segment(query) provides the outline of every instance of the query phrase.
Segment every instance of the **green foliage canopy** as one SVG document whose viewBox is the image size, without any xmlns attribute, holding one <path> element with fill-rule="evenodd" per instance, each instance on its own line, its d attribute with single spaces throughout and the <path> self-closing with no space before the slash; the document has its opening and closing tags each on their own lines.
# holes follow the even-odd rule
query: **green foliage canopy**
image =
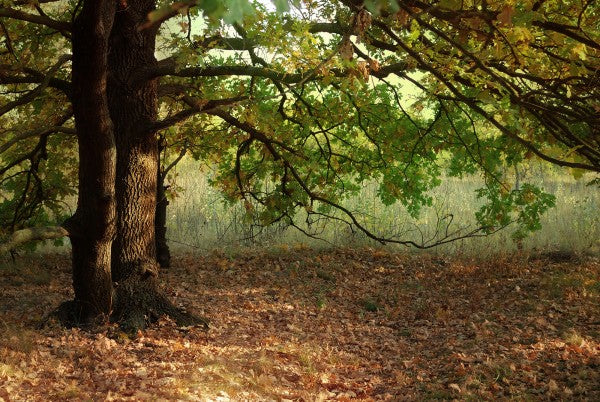
<svg viewBox="0 0 600 402">
<path fill-rule="evenodd" d="M 230 0 L 224 2 L 208 1 L 159 2 L 141 30 L 161 24 L 156 64 L 131 73 L 134 80 L 159 79 L 160 117 L 154 127 L 167 145 L 163 173 L 187 152 L 218 167 L 214 182 L 232 201 L 243 199 L 248 211 L 265 224 L 282 221 L 295 226 L 301 209 L 309 222 L 323 218 L 340 219 L 376 240 L 427 247 L 459 238 L 490 233 L 516 221 L 518 238 L 539 227 L 539 216 L 553 204 L 553 198 L 531 184 L 514 190 L 505 180 L 505 168 L 535 156 L 581 175 L 582 171 L 600 172 L 600 79 L 599 8 L 595 1 L 546 0 L 460 1 L 397 1 L 311 0 L 267 3 Z M 4 41 L 0 51 L 0 115 L 2 119 L 0 221 L 10 230 L 61 218 L 60 202 L 73 193 L 76 177 L 74 142 L 70 106 L 70 23 L 78 8 L 75 1 L 3 1 L 0 11 Z M 480 226 L 464 230 L 450 225 L 451 219 L 441 220 L 440 236 L 427 243 L 379 235 L 369 228 L 361 211 L 350 211 L 343 203 L 368 182 L 378 182 L 378 194 L 384 205 L 400 202 L 416 217 L 422 206 L 431 204 L 429 193 L 444 177 L 478 173 L 483 177 L 485 186 L 476 194 L 486 201 L 476 215 Z"/>
</svg>

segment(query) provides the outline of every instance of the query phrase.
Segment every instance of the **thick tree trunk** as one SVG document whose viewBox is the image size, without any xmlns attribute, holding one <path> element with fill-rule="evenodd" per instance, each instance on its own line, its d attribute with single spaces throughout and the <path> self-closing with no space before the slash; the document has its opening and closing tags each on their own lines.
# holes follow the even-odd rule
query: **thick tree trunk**
<svg viewBox="0 0 600 402">
<path fill-rule="evenodd" d="M 79 186 L 77 211 L 64 225 L 68 230 L 72 245 L 73 281 L 75 300 L 61 306 L 62 318 L 72 324 L 91 323 L 100 317 L 109 317 L 112 305 L 111 262 L 111 243 L 115 233 L 115 199 L 114 188 L 116 153 L 112 126 L 106 96 L 108 40 L 115 12 L 115 2 L 110 0 L 99 0 L 94 2 L 85 1 L 80 13 L 74 22 L 73 35 L 72 81 L 73 85 L 73 108 L 78 136 L 79 154 Z"/>
<path fill-rule="evenodd" d="M 162 295 L 158 287 L 158 265 L 156 261 L 155 225 L 158 165 L 158 150 L 157 137 L 152 127 L 157 115 L 157 82 L 153 80 L 138 84 L 132 83 L 131 76 L 136 70 L 157 63 L 154 56 L 156 28 L 138 30 L 139 26 L 144 23 L 148 14 L 154 7 L 154 0 L 130 0 L 125 7 L 117 12 L 110 40 L 108 94 L 110 113 L 114 126 L 115 138 L 118 151 L 116 172 L 117 232 L 112 251 L 112 277 L 116 288 L 113 315 L 128 330 L 140 329 L 163 314 L 171 315 L 179 324 L 189 325 L 200 321 L 178 310 Z"/>
</svg>

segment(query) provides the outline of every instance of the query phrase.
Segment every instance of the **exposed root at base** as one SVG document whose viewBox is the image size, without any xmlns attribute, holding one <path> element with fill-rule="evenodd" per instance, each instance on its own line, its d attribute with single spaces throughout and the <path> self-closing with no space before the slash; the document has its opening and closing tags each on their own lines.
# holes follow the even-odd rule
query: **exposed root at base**
<svg viewBox="0 0 600 402">
<path fill-rule="evenodd" d="M 205 330 L 209 328 L 209 321 L 175 306 L 160 290 L 154 277 L 130 279 L 117 286 L 113 293 L 113 309 L 110 319 L 105 315 L 97 315 L 91 318 L 77 300 L 64 301 L 59 307 L 43 318 L 39 325 L 40 328 L 44 327 L 51 319 L 55 319 L 67 328 L 78 327 L 97 327 L 111 322 L 118 323 L 123 331 L 127 333 L 135 333 L 144 329 L 164 316 L 171 318 L 179 327 L 201 326 Z"/>
<path fill-rule="evenodd" d="M 56 320 L 62 325 L 68 328 L 97 327 L 105 324 L 109 322 L 108 316 L 103 314 L 91 316 L 89 314 L 77 300 L 70 300 L 62 303 L 42 319 L 38 325 L 38 328 L 42 328 L 49 324 L 50 320 Z"/>
<path fill-rule="evenodd" d="M 177 325 L 182 327 L 191 326 L 201 326 L 207 330 L 209 326 L 208 320 L 195 315 L 175 306 L 159 289 L 157 282 L 154 277 L 138 278 L 134 277 L 127 280 L 117 286 L 115 290 L 113 302 L 113 312 L 111 318 L 112 322 L 117 322 L 125 332 L 132 333 L 142 330 L 150 324 L 155 322 L 163 316 L 167 316 L 174 320 Z"/>
</svg>

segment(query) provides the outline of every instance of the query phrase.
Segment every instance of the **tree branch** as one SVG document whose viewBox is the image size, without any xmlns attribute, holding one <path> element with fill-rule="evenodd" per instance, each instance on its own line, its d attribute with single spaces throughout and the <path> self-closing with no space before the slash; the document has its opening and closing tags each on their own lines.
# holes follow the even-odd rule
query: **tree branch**
<svg viewBox="0 0 600 402">
<path fill-rule="evenodd" d="M 577 27 L 574 27 L 549 21 L 533 21 L 532 25 L 548 30 L 565 35 L 579 42 L 598 50 L 600 50 L 600 44 L 592 39 L 584 37 L 576 32 L 573 32 L 573 29 L 577 29 Z"/>
<path fill-rule="evenodd" d="M 68 236 L 69 232 L 62 226 L 48 226 L 46 227 L 36 227 L 23 229 L 13 232 L 7 241 L 0 244 L 0 255 L 2 255 L 13 250 L 23 244 L 34 241 L 56 239 Z"/>
<path fill-rule="evenodd" d="M 32 0 L 15 0 L 17 1 L 13 1 L 14 5 L 21 6 L 27 5 L 31 5 L 32 4 Z M 36 0 L 36 3 L 41 4 L 58 2 L 63 0 Z"/>
<path fill-rule="evenodd" d="M 33 23 L 43 25 L 54 29 L 62 33 L 66 32 L 70 32 L 72 28 L 70 23 L 62 21 L 58 21 L 45 16 L 27 13 L 12 8 L 6 7 L 2 7 L 0 10 L 0 17 L 4 17 L 19 20 Z"/>
<path fill-rule="evenodd" d="M 177 165 L 186 154 L 188 149 L 187 142 L 183 147 L 178 155 L 175 160 L 174 160 L 167 166 L 162 170 L 161 175 L 163 179 L 164 180 L 169 172 L 171 170 Z"/>
<path fill-rule="evenodd" d="M 138 85 L 152 79 L 168 75 L 180 77 L 198 77 L 207 76 L 211 77 L 218 76 L 251 76 L 262 77 L 285 83 L 294 83 L 299 82 L 306 76 L 298 73 L 292 74 L 281 73 L 267 68 L 247 65 L 230 65 L 197 67 L 191 67 L 179 69 L 174 59 L 170 58 L 159 61 L 156 65 L 141 69 L 135 73 L 132 79 L 133 83 Z"/>
<path fill-rule="evenodd" d="M 69 60 L 71 59 L 71 55 L 62 55 L 59 59 L 50 69 L 44 79 L 39 86 L 24 95 L 13 101 L 8 103 L 0 108 L 0 116 L 1 116 L 18 106 L 25 104 L 32 101 L 48 86 L 51 79 L 61 66 Z"/>
<path fill-rule="evenodd" d="M 179 77 L 207 77 L 224 76 L 241 76 L 260 77 L 270 79 L 275 82 L 286 84 L 295 84 L 318 79 L 319 75 L 315 74 L 314 70 L 304 73 L 283 73 L 264 67 L 245 65 L 230 65 L 199 67 L 191 67 L 178 69 L 173 59 L 165 59 L 160 61 L 157 65 L 148 67 L 140 70 L 135 74 L 133 80 L 135 86 L 152 79 L 167 75 Z M 384 78 L 393 73 L 399 73 L 407 68 L 406 63 L 399 62 L 382 67 L 376 71 L 371 71 L 370 75 L 380 78 Z M 344 77 L 348 75 L 350 71 L 335 69 L 330 72 L 337 77 Z"/>
<path fill-rule="evenodd" d="M 73 128 L 61 126 L 72 117 L 72 111 L 70 111 L 64 115 L 59 117 L 53 124 L 54 126 L 37 128 L 32 130 L 21 133 L 5 143 L 0 145 L 0 154 L 4 153 L 8 149 L 15 144 L 23 140 L 34 137 L 39 137 L 41 136 L 59 132 L 71 135 L 75 135 L 77 131 Z"/>
<path fill-rule="evenodd" d="M 289 171 L 296 182 L 310 199 L 311 201 L 317 201 L 330 206 L 345 214 L 349 220 L 347 223 L 357 228 L 369 238 L 382 244 L 389 243 L 411 246 L 422 249 L 427 249 L 466 238 L 487 236 L 496 232 L 507 226 L 507 225 L 491 230 L 487 227 L 479 226 L 465 233 L 461 232 L 464 228 L 449 233 L 450 222 L 446 228 L 446 234 L 441 238 L 437 240 L 431 239 L 420 243 L 410 240 L 401 240 L 396 238 L 384 236 L 378 236 L 361 223 L 353 212 L 342 205 L 331 200 L 312 190 L 305 180 L 301 176 L 292 163 L 288 161 L 284 154 L 278 152 L 272 145 L 275 144 L 289 151 L 291 149 L 284 144 L 269 138 L 266 133 L 262 132 L 246 122 L 242 122 L 226 112 L 217 109 L 209 113 L 219 117 L 231 125 L 243 130 L 252 137 L 247 141 L 254 139 L 264 144 L 272 156 L 274 160 L 279 160 L 284 167 Z M 240 187 L 240 191 L 244 192 L 240 182 L 239 173 L 238 176 L 238 182 Z M 250 192 L 258 202 L 263 202 Z M 239 160 L 236 164 L 236 169 L 239 169 Z"/>
<path fill-rule="evenodd" d="M 465 95 L 437 69 L 423 59 L 420 54 L 409 46 L 387 26 L 379 21 L 373 22 L 393 39 L 403 50 L 413 58 L 424 71 L 428 71 L 440 81 L 456 98 L 456 99 L 481 116 L 497 128 L 505 135 L 511 138 L 542 159 L 553 164 L 564 167 L 578 168 L 591 171 L 600 172 L 600 166 L 598 166 L 591 160 L 592 164 L 573 162 L 558 159 L 546 154 L 540 150 L 531 142 L 521 137 L 517 133 L 503 125 L 490 114 L 477 104 L 477 100 Z M 438 98 L 443 99 L 439 95 Z"/>
<path fill-rule="evenodd" d="M 179 112 L 162 120 L 156 122 L 152 125 L 151 129 L 155 131 L 162 130 L 182 121 L 183 121 L 192 116 L 201 113 L 208 113 L 218 107 L 230 105 L 249 99 L 248 97 L 244 96 L 214 100 L 204 100 L 198 99 L 188 96 L 184 96 L 182 99 L 190 108 Z"/>
<path fill-rule="evenodd" d="M 4 72 L 9 69 L 4 66 L 0 65 L 0 84 L 29 84 L 42 83 L 46 77 L 43 73 L 30 69 L 26 69 L 22 70 L 28 75 L 24 76 L 8 75 Z M 61 91 L 69 98 L 71 97 L 71 83 L 65 80 L 55 78 L 51 77 L 47 85 L 49 87 L 57 89 Z"/>
<path fill-rule="evenodd" d="M 5 41 L 8 52 L 12 55 L 17 62 L 19 61 L 17 56 L 14 50 L 14 48 L 12 44 L 12 40 L 8 31 L 2 20 L 0 20 L 0 28 L 2 28 L 4 35 L 6 39 Z"/>
<path fill-rule="evenodd" d="M 195 0 L 187 0 L 183 1 L 178 1 L 173 3 L 169 6 L 165 7 L 161 10 L 155 11 L 155 18 L 148 19 L 146 22 L 138 27 L 139 31 L 157 27 L 169 19 L 173 17 L 181 14 L 181 11 L 185 12 L 189 8 L 197 5 L 199 1 Z"/>
</svg>

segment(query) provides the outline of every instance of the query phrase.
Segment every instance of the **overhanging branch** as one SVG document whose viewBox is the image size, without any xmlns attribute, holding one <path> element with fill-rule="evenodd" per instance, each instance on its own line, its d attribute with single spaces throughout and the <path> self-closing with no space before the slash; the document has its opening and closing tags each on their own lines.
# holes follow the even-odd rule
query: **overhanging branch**
<svg viewBox="0 0 600 402">
<path fill-rule="evenodd" d="M 179 1 L 175 2 L 170 5 L 163 8 L 155 11 L 152 17 L 150 18 L 143 24 L 138 27 L 139 31 L 158 27 L 164 22 L 173 17 L 179 15 L 183 12 L 185 15 L 185 11 L 194 6 L 198 4 L 198 0 L 187 0 L 183 1 Z"/>
<path fill-rule="evenodd" d="M 199 67 L 178 68 L 174 59 L 170 58 L 162 60 L 154 66 L 150 66 L 140 70 L 133 76 L 133 82 L 139 84 L 155 78 L 167 75 L 181 77 L 200 77 L 231 76 L 253 76 L 267 78 L 280 82 L 287 83 L 294 83 L 299 82 L 306 76 L 298 73 L 292 74 L 288 74 L 262 67 L 246 65 L 227 65 Z"/>
<path fill-rule="evenodd" d="M 34 241 L 58 239 L 69 236 L 69 232 L 62 226 L 48 226 L 46 227 L 36 227 L 19 230 L 12 233 L 8 240 L 0 245 L 0 255 L 5 254 L 15 249 L 21 245 Z"/>
<path fill-rule="evenodd" d="M 284 84 L 294 84 L 317 80 L 320 76 L 312 69 L 306 73 L 284 73 L 264 67 L 247 65 L 231 65 L 196 67 L 191 67 L 179 69 L 173 59 L 164 59 L 156 65 L 139 70 L 135 75 L 133 81 L 138 85 L 149 80 L 167 75 L 179 77 L 187 77 L 191 78 L 198 77 L 235 76 L 245 76 L 266 78 Z M 407 69 L 406 62 L 399 62 L 384 66 L 375 71 L 371 71 L 370 75 L 380 78 L 384 78 L 389 75 L 401 72 Z M 345 77 L 349 75 L 351 71 L 334 69 L 330 73 L 337 77 Z"/>
<path fill-rule="evenodd" d="M 232 105 L 245 100 L 249 99 L 247 96 L 243 96 L 213 100 L 205 100 L 194 98 L 190 96 L 183 96 L 182 100 L 190 107 L 164 119 L 155 122 L 151 128 L 154 131 L 158 131 L 170 127 L 187 119 L 192 116 L 202 113 L 209 113 L 219 107 Z"/>
</svg>

